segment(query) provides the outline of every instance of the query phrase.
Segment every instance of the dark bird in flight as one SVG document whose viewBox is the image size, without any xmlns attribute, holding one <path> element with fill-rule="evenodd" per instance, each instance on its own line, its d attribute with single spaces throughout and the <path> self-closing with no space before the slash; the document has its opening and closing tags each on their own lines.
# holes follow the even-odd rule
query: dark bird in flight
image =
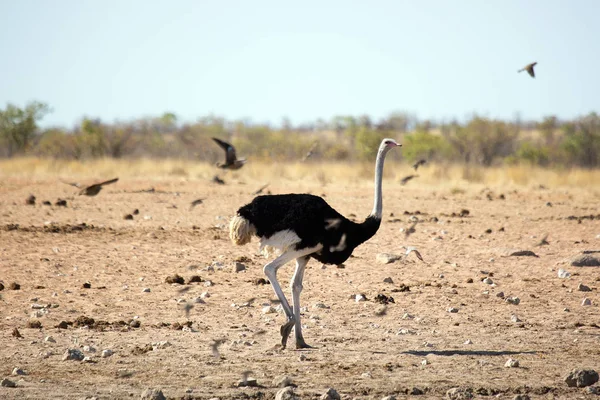
<svg viewBox="0 0 600 400">
<path fill-rule="evenodd" d="M 203 203 L 203 199 L 197 199 L 193 201 L 192 201 L 190 206 L 190 210 L 194 208 L 195 206 Z"/>
<path fill-rule="evenodd" d="M 242 167 L 246 163 L 246 159 L 237 159 L 236 155 L 236 151 L 234 147 L 230 144 L 221 140 L 216 138 L 211 139 L 216 142 L 225 152 L 225 163 L 217 163 L 217 167 L 224 169 L 236 170 Z"/>
<path fill-rule="evenodd" d="M 401 179 L 400 183 L 402 184 L 400 185 L 405 185 L 406 183 L 414 178 L 418 177 L 418 175 L 409 175 Z"/>
<path fill-rule="evenodd" d="M 519 73 L 523 71 L 527 71 L 532 78 L 535 78 L 534 66 L 538 63 L 537 62 L 533 62 L 533 63 L 527 65 L 518 71 Z"/>
<path fill-rule="evenodd" d="M 427 161 L 425 159 L 421 159 L 419 160 L 412 166 L 415 170 L 415 171 L 417 170 L 419 166 L 424 165 Z"/>
<path fill-rule="evenodd" d="M 94 196 L 98 194 L 101 190 L 103 186 L 117 182 L 119 177 L 103 182 L 93 184 L 84 188 L 80 190 L 79 195 Z M 73 183 L 62 181 L 64 183 L 81 189 L 81 185 L 77 182 Z"/>
</svg>

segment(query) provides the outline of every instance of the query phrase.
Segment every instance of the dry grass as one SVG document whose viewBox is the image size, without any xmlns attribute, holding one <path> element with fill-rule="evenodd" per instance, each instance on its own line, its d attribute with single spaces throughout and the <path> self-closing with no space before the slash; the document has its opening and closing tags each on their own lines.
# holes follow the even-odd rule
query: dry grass
<svg viewBox="0 0 600 400">
<path fill-rule="evenodd" d="M 10 179 L 46 180 L 62 178 L 68 180 L 102 179 L 117 176 L 123 179 L 170 180 L 176 179 L 191 180 L 201 180 L 210 179 L 217 174 L 228 180 L 252 182 L 302 181 L 317 182 L 322 185 L 337 183 L 346 183 L 355 184 L 369 182 L 373 179 L 373 165 L 369 163 L 278 163 L 250 162 L 241 170 L 232 172 L 219 170 L 209 163 L 173 159 L 165 160 L 147 159 L 131 160 L 103 159 L 84 161 L 70 161 L 30 158 L 0 159 L 0 176 L 3 180 Z M 479 186 L 513 187 L 538 187 L 542 185 L 551 188 L 569 187 L 574 188 L 600 188 L 600 171 L 580 169 L 546 169 L 524 165 L 486 168 L 460 165 L 430 164 L 420 168 L 416 173 L 410 166 L 392 159 L 386 162 L 385 177 L 388 181 L 399 183 L 404 176 L 417 173 L 418 179 L 407 184 L 452 188 L 468 184 Z"/>
</svg>

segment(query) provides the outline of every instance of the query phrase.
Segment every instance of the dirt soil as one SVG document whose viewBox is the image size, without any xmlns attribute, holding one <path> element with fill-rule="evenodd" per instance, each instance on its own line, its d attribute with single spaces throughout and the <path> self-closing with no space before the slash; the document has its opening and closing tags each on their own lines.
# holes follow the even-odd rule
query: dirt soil
<svg viewBox="0 0 600 400">
<path fill-rule="evenodd" d="M 287 374 L 297 386 L 296 393 L 303 398 L 318 398 L 332 386 L 345 398 L 380 399 L 385 396 L 421 399 L 445 398 L 447 390 L 460 386 L 478 398 L 512 399 L 517 394 L 528 394 L 532 398 L 599 398 L 580 388 L 568 388 L 563 378 L 574 368 L 600 369 L 600 267 L 571 267 L 570 259 L 585 250 L 600 250 L 600 196 L 594 191 L 535 188 L 481 190 L 474 187 L 457 190 L 419 187 L 416 181 L 404 186 L 384 181 L 384 218 L 378 234 L 358 248 L 344 266 L 324 266 L 312 259 L 308 265 L 302 295 L 304 337 L 314 349 L 295 350 L 292 334 L 288 348 L 281 350 L 279 329 L 285 318 L 281 312 L 263 313 L 266 306 L 278 307 L 271 287 L 260 280 L 266 259 L 258 253 L 257 242 L 235 247 L 228 238 L 228 218 L 251 199 L 260 183 L 218 185 L 197 181 L 119 181 L 92 197 L 74 195 L 75 189 L 52 180 L 12 180 L 0 184 L 0 279 L 4 287 L 0 294 L 0 377 L 15 381 L 16 388 L 0 387 L 0 399 L 137 399 L 146 388 L 161 388 L 167 398 L 273 399 L 277 393 L 276 378 Z M 306 192 L 321 195 L 343 215 L 363 219 L 372 208 L 372 185 L 305 183 L 271 184 L 271 193 Z M 404 254 L 403 246 L 416 246 L 425 261 L 412 254 L 384 265 L 376 260 L 377 253 Z M 281 268 L 279 278 L 288 296 L 293 264 Z M 90 361 L 62 360 L 66 349 L 79 349 Z M 256 380 L 258 387 L 237 387 L 245 371 Z M 509 256 L 519 250 L 532 250 L 537 256 Z M 511 304 L 498 295 L 519 297 L 520 304 Z M 570 278 L 558 278 L 559 267 L 571 272 Z M 246 271 L 234 272 L 236 259 L 247 267 Z M 412 235 L 404 235 L 414 220 L 419 220 Z M 511 358 L 519 361 L 518 368 L 504 367 Z M 14 367 L 22 368 L 27 375 L 11 376 Z M 24 204 L 30 193 L 37 197 L 35 205 Z M 166 283 L 177 273 L 185 283 Z M 588 293 L 577 290 L 580 282 L 593 289 Z M 59 198 L 68 200 L 66 207 L 54 205 Z M 355 294 L 364 294 L 367 301 L 355 302 Z M 100 356 L 105 348 L 115 352 L 111 357 Z M 549 244 L 536 246 L 547 233 Z M 200 197 L 203 202 L 190 209 L 190 203 Z M 205 291 L 204 303 L 194 302 Z M 581 306 L 587 296 L 593 305 Z M 213 342 L 223 340 L 214 353 Z M 16 281 L 21 289 L 9 289 Z M 16 327 L 22 337 L 12 336 Z"/>
</svg>

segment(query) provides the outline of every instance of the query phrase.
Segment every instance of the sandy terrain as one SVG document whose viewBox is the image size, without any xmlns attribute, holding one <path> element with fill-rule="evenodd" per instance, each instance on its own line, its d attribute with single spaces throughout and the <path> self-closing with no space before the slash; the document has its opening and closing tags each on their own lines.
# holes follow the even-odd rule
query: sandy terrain
<svg viewBox="0 0 600 400">
<path fill-rule="evenodd" d="M 598 398 L 582 389 L 567 387 L 562 378 L 573 368 L 600 369 L 600 267 L 571 267 L 569 259 L 585 250 L 600 250 L 600 219 L 567 219 L 600 214 L 600 195 L 589 190 L 493 189 L 489 200 L 480 187 L 465 188 L 465 192 L 384 182 L 384 220 L 377 235 L 357 249 L 343 268 L 309 262 L 302 295 L 304 336 L 314 349 L 299 351 L 279 348 L 279 327 L 284 321 L 283 314 L 261 312 L 275 297 L 270 285 L 256 285 L 266 259 L 257 254 L 257 242 L 238 248 L 230 243 L 226 229 L 229 215 L 252 198 L 259 183 L 220 186 L 200 181 L 163 181 L 121 180 L 93 197 L 73 196 L 74 189 L 50 179 L 33 181 L 7 180 L 0 185 L 0 279 L 5 286 L 0 303 L 0 377 L 16 381 L 17 388 L 0 387 L 0 399 L 107 399 L 138 398 L 145 388 L 161 388 L 167 398 L 275 398 L 274 378 L 288 374 L 298 386 L 296 392 L 303 398 L 317 398 L 332 386 L 345 398 L 378 399 L 391 394 L 399 398 L 442 398 L 450 387 L 470 388 L 477 397 L 509 399 L 522 392 L 533 398 Z M 273 193 L 306 192 L 322 195 L 341 213 L 364 218 L 373 205 L 371 183 L 351 184 L 288 183 L 268 187 Z M 377 253 L 402 254 L 402 246 L 416 246 L 426 262 L 420 262 L 414 254 L 388 265 L 376 262 Z M 66 349 L 83 349 L 92 346 L 91 363 L 61 360 Z M 170 284 L 164 280 L 175 273 L 187 280 L 195 274 L 214 283 Z M 248 369 L 260 386 L 240 388 L 236 384 Z M 377 315 L 382 306 L 374 300 L 378 294 L 394 297 L 383 315 Z M 51 305 L 46 315 L 32 319 L 32 304 Z M 293 267 L 290 263 L 279 274 L 286 293 Z M 415 233 L 406 238 L 401 229 L 411 226 L 410 217 L 419 218 Z M 507 256 L 517 250 L 533 250 L 539 257 Z M 247 271 L 233 272 L 234 261 L 243 256 Z M 496 294 L 519 297 L 520 305 L 509 304 Z M 218 357 L 213 356 L 211 342 L 223 338 Z M 210 294 L 203 304 L 191 302 L 205 291 Z M 505 368 L 508 358 L 519 360 L 519 368 Z M 24 205 L 29 193 L 37 197 L 36 206 Z M 556 275 L 560 267 L 573 275 L 563 280 Z M 168 340 L 170 345 L 152 350 L 150 344 Z M 10 376 L 16 366 L 28 372 L 25 376 Z M 580 282 L 593 288 L 588 294 L 577 290 Z M 58 198 L 67 198 L 67 208 L 53 205 Z M 363 293 L 368 300 L 359 303 L 349 297 Z M 547 232 L 549 245 L 534 247 Z M 190 201 L 203 197 L 203 203 L 190 210 Z M 111 357 L 101 358 L 103 349 L 115 351 Z M 8 290 L 13 281 L 21 285 L 20 290 Z M 586 296 L 593 302 L 591 306 L 580 305 Z M 27 327 L 36 318 L 43 327 Z M 137 209 L 132 221 L 122 218 Z M 186 318 L 185 303 L 194 304 Z M 62 320 L 70 324 L 64 329 L 56 328 Z M 11 335 L 16 326 L 23 338 Z M 425 393 L 411 396 L 414 387 Z M 457 216 L 464 209 L 470 210 L 468 216 Z M 130 327 L 131 320 L 139 321 L 139 327 Z M 494 285 L 481 282 L 489 276 Z M 154 187 L 155 193 L 139 192 Z"/>
</svg>

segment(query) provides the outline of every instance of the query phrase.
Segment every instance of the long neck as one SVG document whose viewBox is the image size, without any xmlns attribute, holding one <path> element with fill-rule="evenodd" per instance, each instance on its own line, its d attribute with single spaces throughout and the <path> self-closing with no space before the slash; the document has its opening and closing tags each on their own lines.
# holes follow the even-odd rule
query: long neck
<svg viewBox="0 0 600 400">
<path fill-rule="evenodd" d="M 382 180 L 384 163 L 386 151 L 379 151 L 377 157 L 375 167 L 374 190 L 374 202 L 373 209 L 369 216 L 381 220 L 382 216 Z"/>
</svg>

